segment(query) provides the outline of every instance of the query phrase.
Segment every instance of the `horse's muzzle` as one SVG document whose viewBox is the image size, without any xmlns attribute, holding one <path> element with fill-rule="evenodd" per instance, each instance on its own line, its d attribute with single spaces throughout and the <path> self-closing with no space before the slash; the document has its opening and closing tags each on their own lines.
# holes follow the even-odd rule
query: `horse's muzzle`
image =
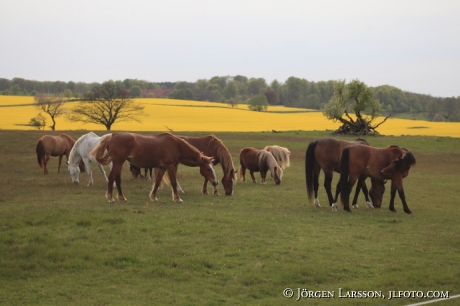
<svg viewBox="0 0 460 306">
<path fill-rule="evenodd" d="M 233 192 L 226 192 L 225 195 L 228 196 L 232 196 Z"/>
<path fill-rule="evenodd" d="M 79 184 L 79 181 L 73 181 L 73 184 Z"/>
<path fill-rule="evenodd" d="M 280 185 L 282 183 L 278 182 L 277 181 L 276 185 Z"/>
</svg>

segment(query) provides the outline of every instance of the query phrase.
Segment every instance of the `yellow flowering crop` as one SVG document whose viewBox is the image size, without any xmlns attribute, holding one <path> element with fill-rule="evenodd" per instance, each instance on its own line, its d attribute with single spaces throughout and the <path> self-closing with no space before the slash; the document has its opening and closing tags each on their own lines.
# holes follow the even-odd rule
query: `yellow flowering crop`
<svg viewBox="0 0 460 306">
<path fill-rule="evenodd" d="M 112 130 L 133 131 L 153 131 L 157 132 L 171 130 L 175 132 L 186 131 L 221 132 L 279 131 L 300 130 L 310 131 L 315 130 L 333 130 L 339 127 L 340 123 L 327 120 L 320 111 L 306 112 L 302 109 L 270 106 L 267 112 L 256 112 L 248 110 L 247 105 L 241 104 L 234 108 L 222 103 L 175 100 L 169 99 L 152 99 L 137 99 L 135 102 L 142 103 L 145 107 L 146 116 L 140 118 L 141 122 L 117 122 L 112 126 Z M 460 137 L 460 123 L 432 122 L 418 120 L 396 119 L 389 119 L 377 129 L 383 135 L 420 135 Z M 0 96 L 0 129 L 31 130 L 33 127 L 22 125 L 27 123 L 40 112 L 32 105 L 23 104 L 33 104 L 33 97 Z M 104 125 L 76 123 L 68 121 L 65 116 L 57 117 L 57 130 L 80 130 L 105 131 Z M 65 108 L 71 108 L 78 102 L 65 104 Z M 44 114 L 47 119 L 47 126 L 52 121 Z"/>
</svg>

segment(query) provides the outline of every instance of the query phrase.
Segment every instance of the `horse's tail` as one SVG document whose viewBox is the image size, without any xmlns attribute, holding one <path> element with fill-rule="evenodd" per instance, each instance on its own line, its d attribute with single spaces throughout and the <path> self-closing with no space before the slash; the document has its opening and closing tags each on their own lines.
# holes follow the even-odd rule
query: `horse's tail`
<svg viewBox="0 0 460 306">
<path fill-rule="evenodd" d="M 348 184 L 349 170 L 349 147 L 347 147 L 343 149 L 341 159 L 340 172 L 341 170 L 340 177 L 340 195 L 342 203 L 345 203 L 349 198 L 350 191 L 349 188 Z"/>
<path fill-rule="evenodd" d="M 317 143 L 317 141 L 313 141 L 315 142 L 310 143 L 306 151 L 305 160 L 305 166 L 306 184 L 308 199 L 311 200 L 314 187 L 314 173 L 313 169 L 316 162 L 315 155 L 315 151 Z"/>
<path fill-rule="evenodd" d="M 239 168 L 238 173 L 239 171 L 239 175 L 241 182 L 243 180 L 243 176 L 242 167 L 240 164 Z"/>
<path fill-rule="evenodd" d="M 90 153 L 90 155 L 93 155 L 97 162 L 102 165 L 108 165 L 111 161 L 110 154 L 109 156 L 108 149 L 109 143 L 112 137 L 112 135 L 108 135 L 102 139 L 97 147 L 94 148 Z"/>
<path fill-rule="evenodd" d="M 40 139 L 39 139 L 36 146 L 36 150 L 37 160 L 40 167 L 41 169 L 43 166 L 43 161 L 42 163 L 45 153 L 45 148 L 42 140 Z"/>
</svg>

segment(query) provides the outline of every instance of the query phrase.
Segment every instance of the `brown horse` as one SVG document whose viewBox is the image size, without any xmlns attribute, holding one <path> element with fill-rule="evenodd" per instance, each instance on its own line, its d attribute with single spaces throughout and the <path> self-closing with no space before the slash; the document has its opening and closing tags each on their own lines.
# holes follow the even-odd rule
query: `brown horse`
<svg viewBox="0 0 460 306">
<path fill-rule="evenodd" d="M 263 150 L 270 152 L 274 157 L 278 164 L 283 170 L 288 167 L 290 167 L 290 152 L 287 148 L 278 146 L 279 145 L 273 145 L 271 146 L 266 146 Z"/>
<path fill-rule="evenodd" d="M 349 197 L 350 191 L 359 176 L 364 174 L 372 179 L 381 181 L 387 179 L 391 179 L 391 196 L 389 210 L 396 212 L 394 208 L 394 199 L 397 190 L 403 205 L 404 211 L 408 214 L 412 214 L 406 202 L 403 185 L 403 178 L 407 177 L 411 167 L 416 164 L 415 158 L 411 151 L 397 146 L 391 146 L 381 149 L 363 145 L 353 145 L 344 149 L 342 153 L 340 182 L 341 188 L 341 198 L 345 211 L 350 211 L 349 206 Z"/>
<path fill-rule="evenodd" d="M 317 207 L 321 207 L 318 199 L 319 177 L 320 171 L 323 170 L 325 177 L 324 184 L 330 205 L 334 211 L 337 210 L 337 202 L 340 191 L 340 183 L 337 184 L 336 192 L 334 198 L 332 197 L 331 186 L 334 171 L 340 174 L 340 163 L 342 150 L 346 147 L 355 144 L 360 144 L 369 145 L 364 139 L 357 139 L 353 141 L 348 141 L 329 138 L 324 138 L 310 143 L 306 151 L 305 163 L 306 181 L 307 192 L 309 200 L 311 200 L 313 190 L 315 195 L 314 204 Z M 366 177 L 363 173 L 359 178 L 353 201 L 353 207 L 357 208 L 357 200 L 359 192 L 362 188 L 366 201 L 367 208 L 380 207 L 382 201 L 384 188 L 383 181 L 373 181 L 373 187 L 370 191 L 370 196 L 374 205 L 372 205 L 369 199 L 369 193 L 365 181 Z"/>
<path fill-rule="evenodd" d="M 213 135 L 206 135 L 208 136 L 195 137 L 179 136 L 179 138 L 183 139 L 203 153 L 203 154 L 214 158 L 213 162 L 214 166 L 220 163 L 223 171 L 223 176 L 221 181 L 225 191 L 225 195 L 229 196 L 233 194 L 234 187 L 236 180 L 236 173 L 231 155 L 228 149 L 219 138 Z M 208 180 L 205 178 L 202 190 L 202 194 L 208 194 L 207 185 Z M 214 195 L 219 195 L 219 194 L 216 184 L 214 187 Z"/>
<path fill-rule="evenodd" d="M 246 182 L 245 177 L 245 173 L 246 169 L 248 169 L 254 184 L 256 180 L 254 176 L 254 172 L 260 172 L 261 176 L 261 184 L 265 184 L 267 182 L 265 180 L 267 171 L 270 170 L 273 179 L 277 185 L 281 184 L 283 172 L 282 168 L 278 165 L 275 159 L 271 153 L 267 151 L 263 150 L 259 150 L 255 148 L 249 147 L 244 147 L 240 152 L 240 157 L 239 155 L 240 163 L 240 177 L 243 182 Z"/>
<path fill-rule="evenodd" d="M 60 168 L 62 160 L 62 156 L 65 155 L 67 161 L 71 150 L 76 141 L 73 138 L 66 134 L 62 134 L 57 136 L 46 135 L 42 137 L 37 141 L 36 150 L 37 160 L 40 167 L 44 171 L 44 175 L 48 174 L 47 164 L 51 156 L 59 156 L 58 170 L 58 174 L 60 172 Z M 79 166 L 82 173 L 85 169 L 84 164 L 80 160 Z"/>
<path fill-rule="evenodd" d="M 176 177 L 177 169 L 179 163 L 189 166 L 199 166 L 201 175 L 208 179 L 213 185 L 217 185 L 218 183 L 212 163 L 212 158 L 204 155 L 195 148 L 183 140 L 169 133 L 165 133 L 154 136 L 147 136 L 131 133 L 124 132 L 122 133 L 115 133 L 103 139 L 99 145 L 91 152 L 99 163 L 104 164 L 113 163 L 112 169 L 109 175 L 108 188 L 106 196 L 110 203 L 114 201 L 112 196 L 113 186 L 115 180 L 118 191 L 118 199 L 126 201 L 121 188 L 121 172 L 122 166 L 125 160 L 138 167 L 147 168 L 158 168 L 159 170 L 150 195 L 151 201 L 158 201 L 156 193 L 165 172 L 167 171 L 170 179 L 173 193 L 173 200 L 177 202 L 182 202 L 177 191 L 177 181 Z"/>
<path fill-rule="evenodd" d="M 230 152 L 220 139 L 213 135 L 209 135 L 198 137 L 178 136 L 178 137 L 186 141 L 207 156 L 214 157 L 214 166 L 220 163 L 223 171 L 223 176 L 221 181 L 226 195 L 233 195 L 234 185 L 236 181 L 236 173 Z M 142 177 L 140 168 L 130 164 L 130 170 L 132 174 L 133 178 Z M 208 180 L 205 178 L 202 189 L 202 194 L 208 194 L 207 187 Z M 220 195 L 216 186 L 214 186 L 214 195 Z M 179 191 L 183 193 L 183 191 L 178 184 Z M 145 173 L 147 173 L 147 169 L 145 169 Z"/>
</svg>

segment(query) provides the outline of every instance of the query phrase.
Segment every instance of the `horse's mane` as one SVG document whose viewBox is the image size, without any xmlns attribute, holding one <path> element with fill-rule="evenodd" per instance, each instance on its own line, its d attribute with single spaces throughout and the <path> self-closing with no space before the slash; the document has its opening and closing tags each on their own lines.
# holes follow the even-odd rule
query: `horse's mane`
<svg viewBox="0 0 460 306">
<path fill-rule="evenodd" d="M 266 151 L 271 152 L 278 164 L 282 169 L 285 169 L 286 167 L 290 167 L 290 160 L 289 155 L 290 157 L 290 152 L 287 148 L 276 145 L 272 145 L 274 146 L 267 146 L 263 149 Z"/>
<path fill-rule="evenodd" d="M 395 164 L 398 169 L 402 166 L 405 165 L 409 167 L 415 166 L 416 165 L 416 161 L 415 157 L 412 153 L 411 151 L 407 150 L 406 152 L 401 159 L 395 161 Z"/>
<path fill-rule="evenodd" d="M 358 138 L 353 141 L 357 142 L 361 142 L 367 145 L 369 145 L 369 144 L 365 139 L 361 138 Z"/>
<path fill-rule="evenodd" d="M 211 160 L 211 158 L 205 155 L 195 147 L 186 141 L 170 133 L 164 132 L 166 133 L 163 133 L 155 135 L 156 136 L 166 136 L 166 135 L 174 139 L 179 140 L 177 141 L 184 145 L 189 149 L 196 154 L 198 154 L 200 159 L 201 159 Z"/>
<path fill-rule="evenodd" d="M 220 139 L 213 135 L 211 135 L 211 139 L 209 143 L 214 142 L 217 144 L 216 153 L 216 155 L 218 159 L 222 166 L 224 173 L 226 174 L 230 173 L 230 171 L 235 168 L 234 167 L 233 161 L 230 153 L 228 149 L 223 143 Z M 234 172 L 233 179 L 236 180 L 236 174 L 234 170 Z"/>
<path fill-rule="evenodd" d="M 279 169 L 279 178 L 281 179 L 283 174 L 283 170 L 278 164 L 276 160 L 273 155 L 269 152 L 264 150 L 260 150 L 259 155 L 259 162 L 263 162 L 265 161 L 268 165 L 270 169 L 271 172 L 274 173 L 276 172 L 276 169 Z"/>
<path fill-rule="evenodd" d="M 62 137 L 69 141 L 71 141 L 69 142 L 73 145 L 75 142 L 75 140 L 73 138 L 66 134 L 61 134 L 60 137 Z"/>
</svg>

